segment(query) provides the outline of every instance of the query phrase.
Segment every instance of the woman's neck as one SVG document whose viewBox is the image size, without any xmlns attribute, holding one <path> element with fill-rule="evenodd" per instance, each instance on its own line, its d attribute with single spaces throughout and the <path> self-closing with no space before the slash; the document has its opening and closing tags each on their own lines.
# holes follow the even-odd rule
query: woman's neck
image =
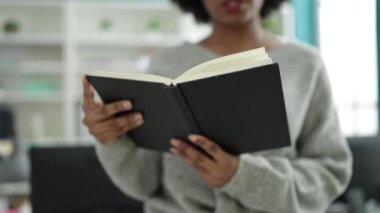
<svg viewBox="0 0 380 213">
<path fill-rule="evenodd" d="M 200 44 L 211 51 L 220 55 L 226 55 L 248 50 L 264 46 L 268 49 L 274 48 L 277 43 L 275 38 L 274 38 L 263 30 L 260 23 L 256 23 L 256 22 L 241 26 L 229 26 L 217 23 L 213 23 L 213 30 L 210 36 L 200 42 Z"/>
</svg>

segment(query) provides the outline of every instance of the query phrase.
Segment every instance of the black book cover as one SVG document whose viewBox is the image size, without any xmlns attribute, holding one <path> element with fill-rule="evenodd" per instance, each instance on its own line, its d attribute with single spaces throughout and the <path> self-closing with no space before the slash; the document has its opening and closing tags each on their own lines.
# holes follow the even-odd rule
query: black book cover
<svg viewBox="0 0 380 213">
<path fill-rule="evenodd" d="M 128 135 L 133 139 L 137 146 L 150 149 L 162 151 L 169 151 L 170 145 L 170 140 L 174 137 L 185 139 L 191 133 L 198 133 L 198 130 L 190 122 L 189 117 L 185 117 L 185 111 L 180 109 L 180 101 L 182 97 L 178 97 L 178 88 L 167 86 L 161 83 L 156 83 L 123 79 L 109 78 L 93 76 L 86 76 L 94 87 L 104 103 L 110 103 L 123 100 L 131 100 L 133 107 L 132 112 L 142 112 L 144 120 L 143 125 L 129 132 Z M 177 97 L 177 99 L 172 98 Z"/>
<path fill-rule="evenodd" d="M 185 96 L 196 121 L 202 134 L 218 143 L 221 147 L 233 154 L 251 152 L 290 146 L 290 138 L 280 75 L 278 64 L 276 63 L 241 71 L 180 84 L 180 87 Z"/>
<path fill-rule="evenodd" d="M 128 134 L 139 147 L 162 151 L 168 151 L 170 147 L 170 139 L 174 137 L 184 139 L 191 133 L 199 133 L 213 140 L 229 153 L 236 154 L 290 146 L 290 139 L 280 75 L 278 64 L 271 64 L 237 72 L 181 83 L 174 87 L 159 83 L 122 79 L 88 76 L 89 81 L 94 86 L 104 103 L 109 103 L 122 100 L 131 100 L 134 107 L 133 111 L 142 112 L 144 117 L 144 124 Z"/>
</svg>

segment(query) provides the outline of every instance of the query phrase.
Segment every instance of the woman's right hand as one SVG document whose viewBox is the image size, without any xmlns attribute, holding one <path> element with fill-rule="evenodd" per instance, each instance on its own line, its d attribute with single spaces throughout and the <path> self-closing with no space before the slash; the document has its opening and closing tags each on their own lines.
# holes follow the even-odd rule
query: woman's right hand
<svg viewBox="0 0 380 213">
<path fill-rule="evenodd" d="M 100 142 L 104 144 L 110 144 L 115 143 L 120 136 L 133 129 L 143 124 L 143 118 L 141 113 L 127 113 L 122 116 L 115 116 L 117 113 L 122 112 L 130 111 L 132 109 L 132 105 L 129 100 L 121 101 L 108 104 L 104 104 L 98 103 L 94 100 L 94 90 L 89 82 L 86 77 L 83 77 L 83 89 L 84 93 L 83 104 L 83 110 L 85 115 L 83 119 L 83 122 L 87 127 L 91 135 L 92 135 Z"/>
</svg>

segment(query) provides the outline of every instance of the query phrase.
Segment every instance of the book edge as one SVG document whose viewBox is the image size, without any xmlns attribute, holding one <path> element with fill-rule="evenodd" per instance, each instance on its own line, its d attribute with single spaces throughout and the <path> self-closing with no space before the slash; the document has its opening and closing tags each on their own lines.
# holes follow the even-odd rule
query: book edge
<svg viewBox="0 0 380 213">
<path fill-rule="evenodd" d="M 249 69 L 255 68 L 271 64 L 275 63 L 269 58 L 259 61 L 256 61 L 255 64 L 246 66 L 236 67 L 218 72 L 210 73 L 205 73 L 194 76 L 190 76 L 185 78 L 176 79 L 172 81 L 172 83 L 175 87 L 176 86 L 181 83 L 189 82 L 203 79 L 217 76 L 231 74 L 229 73 L 234 73 L 242 71 Z"/>
<path fill-rule="evenodd" d="M 192 72 L 198 70 L 207 66 L 211 66 L 214 64 L 226 63 L 230 61 L 245 60 L 243 59 L 249 58 L 253 58 L 253 59 L 258 57 L 263 56 L 269 57 L 265 50 L 265 47 L 255 49 L 246 51 L 233 54 L 220 57 L 204 62 L 193 67 L 183 73 L 174 80 L 189 76 Z"/>
<path fill-rule="evenodd" d="M 115 72 L 99 71 L 95 71 L 93 72 L 84 74 L 87 76 L 99 77 L 106 78 L 122 79 L 146 82 L 158 83 L 162 83 L 168 86 L 172 85 L 172 79 L 164 77 L 157 75 L 144 73 L 122 72 Z"/>
</svg>

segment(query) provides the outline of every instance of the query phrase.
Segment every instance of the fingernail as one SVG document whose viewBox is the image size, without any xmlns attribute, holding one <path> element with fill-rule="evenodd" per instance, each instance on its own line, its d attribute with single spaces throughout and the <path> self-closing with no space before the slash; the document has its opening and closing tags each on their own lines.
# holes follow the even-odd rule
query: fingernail
<svg viewBox="0 0 380 213">
<path fill-rule="evenodd" d="M 142 116 L 139 112 L 138 114 L 135 114 L 133 118 L 134 118 L 135 121 L 141 121 L 142 120 Z"/>
<path fill-rule="evenodd" d="M 188 137 L 190 141 L 195 142 L 197 142 L 197 138 L 198 139 L 196 135 L 189 135 Z"/>
<path fill-rule="evenodd" d="M 123 108 L 127 110 L 131 109 L 132 107 L 131 102 L 127 101 L 123 102 Z"/>
<path fill-rule="evenodd" d="M 174 145 L 172 146 L 178 147 L 180 143 L 179 141 L 175 139 L 171 139 L 170 143 L 172 144 L 170 145 Z"/>
<path fill-rule="evenodd" d="M 144 123 L 144 120 L 140 119 L 142 120 L 137 120 L 135 124 L 137 125 L 135 126 L 138 126 Z"/>
</svg>

